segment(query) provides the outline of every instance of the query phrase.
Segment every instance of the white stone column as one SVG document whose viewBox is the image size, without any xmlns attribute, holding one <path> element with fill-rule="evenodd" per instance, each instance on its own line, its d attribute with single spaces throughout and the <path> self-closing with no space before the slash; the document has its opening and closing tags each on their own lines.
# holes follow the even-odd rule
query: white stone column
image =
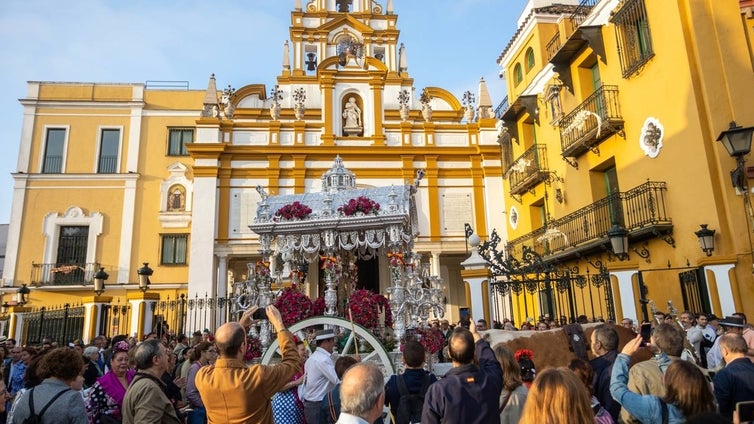
<svg viewBox="0 0 754 424">
<path fill-rule="evenodd" d="M 192 215 L 192 227 L 191 234 L 189 276 L 188 298 L 193 299 L 197 294 L 203 298 L 206 292 L 210 297 L 215 296 L 215 288 L 216 274 L 214 249 L 216 221 L 217 177 L 194 177 L 194 205 Z"/>
<path fill-rule="evenodd" d="M 488 265 L 486 260 L 479 255 L 478 247 L 480 243 L 480 239 L 478 235 L 474 234 L 469 238 L 469 243 L 472 247 L 471 255 L 464 261 L 460 264 L 465 268 L 461 272 L 462 279 L 469 283 L 471 295 L 471 309 L 470 313 L 473 320 L 478 320 L 483 318 L 489 321 L 489 317 L 484 316 L 483 292 L 482 287 L 483 282 L 488 280 Z"/>
<path fill-rule="evenodd" d="M 440 253 L 435 251 L 431 252 L 431 274 L 439 277 L 441 275 L 440 262 Z"/>
<path fill-rule="evenodd" d="M 736 311 L 729 273 L 730 270 L 735 267 L 735 264 L 723 264 L 719 265 L 713 265 L 705 266 L 703 270 L 712 272 L 714 274 L 721 306 L 721 311 L 713 311 L 720 314 L 720 316 L 726 316 L 730 315 Z M 708 298 L 712 300 L 709 284 L 707 284 Z"/>
<path fill-rule="evenodd" d="M 88 344 L 97 336 L 102 325 L 103 315 L 103 309 L 112 302 L 112 297 L 108 296 L 93 296 L 82 299 L 85 312 L 84 319 L 84 328 L 82 340 L 86 344 Z"/>
<path fill-rule="evenodd" d="M 621 271 L 611 272 L 610 275 L 617 277 L 620 298 L 620 302 L 623 316 L 617 316 L 615 320 L 620 320 L 623 318 L 632 318 L 636 322 L 640 322 L 636 316 L 640 301 L 635 298 L 632 281 L 632 276 L 638 272 L 635 270 L 628 270 L 626 271 Z"/>
<path fill-rule="evenodd" d="M 131 307 L 131 318 L 129 335 L 137 337 L 137 340 L 141 340 L 144 335 L 152 331 L 154 313 L 154 309 L 159 299 L 159 295 L 155 293 L 139 293 L 130 295 L 128 301 Z"/>
<path fill-rule="evenodd" d="M 228 284 L 227 254 L 218 254 L 217 289 L 217 299 L 224 298 L 227 296 Z M 225 309 L 215 308 L 215 328 L 216 328 L 223 324 L 225 320 Z M 230 306 L 227 304 L 226 308 Z"/>
</svg>

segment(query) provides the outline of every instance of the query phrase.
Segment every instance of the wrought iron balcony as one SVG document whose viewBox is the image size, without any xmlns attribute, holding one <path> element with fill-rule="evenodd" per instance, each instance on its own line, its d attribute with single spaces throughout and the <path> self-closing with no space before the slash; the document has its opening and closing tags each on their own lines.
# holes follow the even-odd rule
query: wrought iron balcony
<svg viewBox="0 0 754 424">
<path fill-rule="evenodd" d="M 502 117 L 505 112 L 509 107 L 509 97 L 506 95 L 504 99 L 501 102 L 495 109 L 495 115 L 497 119 L 502 119 Z"/>
<path fill-rule="evenodd" d="M 547 164 L 546 145 L 542 144 L 534 144 L 515 160 L 508 171 L 508 175 L 510 186 L 510 193 L 513 195 L 519 195 L 534 187 L 541 182 L 550 179 L 550 172 Z"/>
<path fill-rule="evenodd" d="M 600 142 L 615 133 L 622 132 L 624 122 L 620 110 L 618 86 L 603 85 L 572 111 L 561 119 L 559 123 L 560 128 L 562 156 L 567 157 L 576 157 L 588 150 L 599 151 L 597 147 Z"/>
<path fill-rule="evenodd" d="M 585 41 L 578 33 L 579 28 L 589 15 L 593 7 L 601 1 L 599 0 L 582 0 L 577 7 L 573 11 L 563 22 L 562 33 L 559 30 L 547 44 L 546 48 L 548 56 L 548 61 L 552 60 L 559 52 L 563 47 L 567 48 L 569 52 L 574 50 L 578 47 L 582 46 Z M 564 46 L 561 34 L 566 42 Z"/>
<path fill-rule="evenodd" d="M 666 195 L 666 183 L 649 181 L 628 191 L 614 193 L 572 213 L 559 218 L 548 221 L 546 226 L 507 242 L 507 251 L 520 258 L 524 246 L 528 246 L 547 260 L 562 260 L 603 249 L 609 242 L 607 235 L 613 224 L 622 225 L 629 233 L 629 240 L 633 242 L 656 236 L 661 237 L 670 243 L 668 239 L 673 227 L 667 208 Z"/>
<path fill-rule="evenodd" d="M 37 286 L 87 285 L 92 284 L 94 275 L 99 270 L 100 264 L 96 263 L 32 263 L 31 284 Z"/>
</svg>

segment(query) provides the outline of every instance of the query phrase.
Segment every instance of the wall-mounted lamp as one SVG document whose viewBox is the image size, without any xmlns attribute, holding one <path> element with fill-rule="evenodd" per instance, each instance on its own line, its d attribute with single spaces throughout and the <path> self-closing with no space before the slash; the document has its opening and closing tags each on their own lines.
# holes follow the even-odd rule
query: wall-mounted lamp
<svg viewBox="0 0 754 424">
<path fill-rule="evenodd" d="M 731 180 L 733 187 L 742 192 L 747 190 L 747 183 L 744 166 L 745 163 L 744 156 L 751 151 L 752 137 L 754 134 L 754 127 L 742 127 L 737 125 L 735 121 L 732 121 L 728 130 L 721 132 L 716 141 L 721 141 L 729 155 L 737 159 L 737 167 L 731 173 Z"/>
<path fill-rule="evenodd" d="M 94 291 L 98 297 L 105 291 L 105 281 L 108 279 L 109 275 L 104 271 L 104 267 L 100 267 L 99 271 L 94 275 Z"/>
<path fill-rule="evenodd" d="M 701 248 L 705 253 L 708 257 L 711 256 L 714 249 L 714 235 L 716 230 L 711 230 L 707 228 L 709 224 L 700 224 L 701 229 L 695 232 L 695 234 L 698 238 L 700 243 Z"/>
<path fill-rule="evenodd" d="M 613 252 L 618 258 L 621 261 L 628 259 L 629 242 L 628 241 L 628 231 L 623 227 L 616 223 L 607 233 Z"/>
<path fill-rule="evenodd" d="M 25 283 L 22 284 L 22 285 L 17 291 L 16 301 L 19 306 L 23 306 L 27 303 L 29 302 L 30 289 L 29 289 Z"/>
<path fill-rule="evenodd" d="M 153 274 L 153 270 L 148 266 L 148 262 L 144 262 L 142 267 L 137 270 L 137 273 L 139 277 L 139 288 L 142 292 L 146 292 L 149 288 L 151 282 L 149 277 Z"/>
</svg>

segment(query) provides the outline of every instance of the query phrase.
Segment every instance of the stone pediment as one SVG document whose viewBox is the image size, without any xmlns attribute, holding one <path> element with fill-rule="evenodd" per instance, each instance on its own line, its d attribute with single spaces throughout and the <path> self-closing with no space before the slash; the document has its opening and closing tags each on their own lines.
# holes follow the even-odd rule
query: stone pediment
<svg viewBox="0 0 754 424">
<path fill-rule="evenodd" d="M 331 43 L 334 38 L 341 34 L 344 28 L 348 28 L 362 35 L 370 35 L 376 31 L 374 29 L 349 15 L 342 15 L 344 16 L 339 16 L 325 23 L 316 29 L 317 32 L 325 32 L 329 33 L 328 39 Z"/>
</svg>

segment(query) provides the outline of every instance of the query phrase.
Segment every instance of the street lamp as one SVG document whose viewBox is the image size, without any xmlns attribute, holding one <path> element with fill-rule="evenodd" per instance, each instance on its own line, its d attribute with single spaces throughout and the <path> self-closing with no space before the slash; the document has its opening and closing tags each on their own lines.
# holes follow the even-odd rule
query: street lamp
<svg viewBox="0 0 754 424">
<path fill-rule="evenodd" d="M 137 270 L 137 273 L 139 277 L 139 288 L 142 292 L 146 292 L 149 288 L 150 281 L 149 277 L 153 274 L 153 270 L 148 266 L 148 262 L 144 262 L 142 267 Z"/>
<path fill-rule="evenodd" d="M 711 230 L 707 228 L 709 226 L 706 224 L 700 224 L 701 229 L 695 232 L 695 234 L 698 238 L 700 243 L 701 248 L 707 256 L 711 256 L 714 249 L 714 238 L 715 230 Z"/>
<path fill-rule="evenodd" d="M 21 287 L 17 290 L 17 296 L 16 300 L 18 305 L 22 306 L 29 302 L 29 298 L 30 290 L 24 282 Z"/>
<path fill-rule="evenodd" d="M 618 258 L 621 261 L 628 259 L 628 248 L 629 250 L 628 232 L 625 228 L 615 223 L 614 223 L 612 228 L 607 233 L 613 252 Z"/>
<path fill-rule="evenodd" d="M 98 297 L 105 291 L 105 281 L 108 279 L 109 275 L 104 271 L 104 267 L 100 267 L 99 271 L 94 275 L 94 291 Z"/>
<path fill-rule="evenodd" d="M 737 125 L 735 121 L 732 121 L 728 129 L 720 133 L 716 141 L 721 141 L 729 155 L 737 159 L 737 167 L 731 173 L 731 181 L 734 187 L 743 192 L 747 190 L 746 177 L 744 167 L 744 156 L 750 152 L 752 141 L 752 135 L 754 135 L 754 127 L 742 127 Z"/>
</svg>

